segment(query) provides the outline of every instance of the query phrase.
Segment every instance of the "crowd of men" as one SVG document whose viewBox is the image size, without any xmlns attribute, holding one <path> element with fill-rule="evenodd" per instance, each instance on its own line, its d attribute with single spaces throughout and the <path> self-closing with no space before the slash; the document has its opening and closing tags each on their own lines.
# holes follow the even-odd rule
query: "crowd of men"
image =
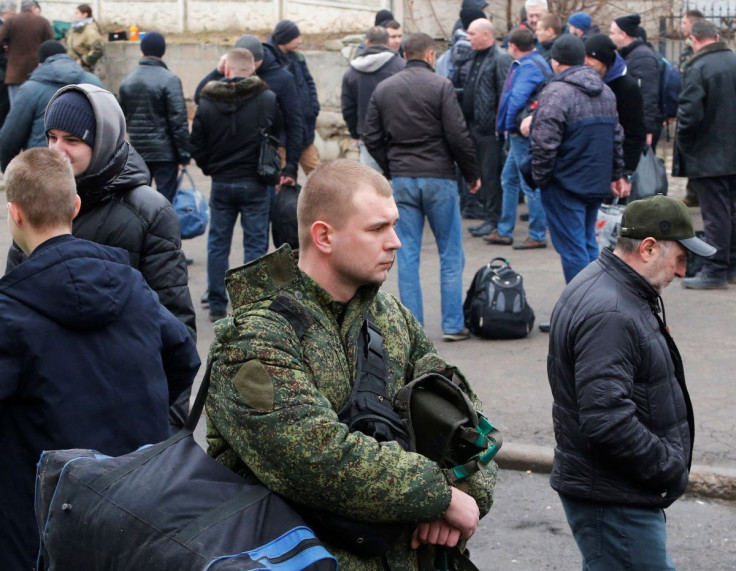
<svg viewBox="0 0 736 571">
<path fill-rule="evenodd" d="M 594 226 L 601 202 L 627 198 L 644 147 L 655 148 L 667 115 L 662 108 L 661 56 L 649 46 L 638 14 L 615 17 L 606 36 L 583 11 L 563 19 L 549 12 L 546 0 L 525 0 L 525 19 L 500 42 L 484 1 L 464 1 L 448 52 L 438 61 L 434 40 L 422 32 L 406 36 L 388 10 L 380 10 L 343 79 L 341 104 L 348 131 L 360 148 L 360 160 L 322 163 L 313 139 L 320 104 L 295 21 L 281 20 L 265 43 L 254 35 L 242 35 L 195 90 L 197 108 L 190 133 L 182 83 L 165 65 L 166 39 L 155 31 L 143 37 L 138 67 L 122 80 L 118 99 L 91 72 L 95 59 L 52 39 L 37 2 L 29 0 L 15 16 L 13 2 L 3 2 L 0 44 L 5 46 L 5 78 L 0 105 L 9 108 L 0 136 L 0 164 L 5 171 L 10 229 L 14 240 L 0 286 L 6 333 L 0 346 L 0 439 L 12 443 L 18 468 L 0 476 L 0 557 L 12 570 L 32 567 L 39 538 L 33 512 L 33 476 L 38 455 L 43 449 L 87 447 L 117 455 L 166 437 L 186 416 L 191 385 L 199 367 L 194 312 L 176 216 L 172 207 L 179 171 L 193 159 L 211 181 L 206 292 L 202 298 L 217 332 L 208 363 L 212 373 L 207 408 L 209 453 L 231 469 L 310 509 L 325 509 L 349 520 L 397 526 L 392 542 L 378 558 L 354 553 L 328 532 L 320 537 L 345 569 L 407 569 L 465 557 L 464 544 L 492 506 L 497 467 L 492 463 L 458 484 L 434 461 L 348 427 L 342 415 L 361 378 L 358 356 L 370 329 L 379 336 L 387 396 L 423 375 L 443 375 L 456 384 L 478 411 L 482 406 L 462 372 L 440 357 L 425 332 L 419 265 L 425 217 L 434 233 L 440 258 L 442 340 L 459 342 L 470 337 L 463 318 L 463 216 L 481 221 L 469 231 L 489 244 L 523 250 L 546 248 L 548 230 L 568 284 L 551 316 L 548 370 L 557 443 L 552 480 L 585 563 L 614 568 L 623 560 L 638 568 L 675 569 L 667 553 L 663 511 L 685 491 L 692 456 L 693 416 L 680 355 L 666 325 L 660 293 L 677 275 L 688 289 L 721 289 L 736 281 L 736 145 L 723 145 L 723 137 L 736 132 L 736 116 L 718 102 L 736 98 L 736 57 L 701 13 L 690 10 L 682 20 L 688 46 L 679 63 L 684 77 L 678 106 L 673 175 L 687 177 L 704 214 L 705 242 L 696 237 L 686 202 L 659 195 L 627 205 L 616 250 L 599 252 Z M 299 166 L 308 177 L 298 201 L 299 254 L 284 246 L 268 254 L 270 208 L 277 189 L 296 184 Z M 277 184 L 264 182 L 258 167 L 265 138 L 278 139 L 283 165 Z M 243 228 L 244 266 L 226 273 L 237 215 Z M 516 243 L 514 233 L 520 196 L 528 204 L 529 236 Z M 396 261 L 401 302 L 379 290 Z M 701 273 L 684 279 L 687 251 L 706 257 Z M 89 6 L 79 5 L 78 33 L 93 23 Z M 32 28 L 35 45 L 23 43 Z"/>
</svg>

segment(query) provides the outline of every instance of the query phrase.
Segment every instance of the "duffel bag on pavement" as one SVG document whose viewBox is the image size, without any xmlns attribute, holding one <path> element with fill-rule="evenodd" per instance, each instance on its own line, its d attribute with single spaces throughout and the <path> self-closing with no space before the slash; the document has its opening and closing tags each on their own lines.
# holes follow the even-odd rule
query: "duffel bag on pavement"
<svg viewBox="0 0 736 571">
<path fill-rule="evenodd" d="M 337 562 L 326 550 L 296 512 L 280 497 L 263 486 L 251 484 L 209 456 L 194 440 L 192 433 L 202 412 L 209 382 L 208 370 L 184 429 L 165 441 L 119 457 L 109 457 L 92 450 L 68 450 L 44 452 L 39 463 L 36 487 L 36 513 L 41 539 L 38 570 L 113 571 L 173 571 L 262 569 L 328 571 L 337 569 Z"/>
</svg>

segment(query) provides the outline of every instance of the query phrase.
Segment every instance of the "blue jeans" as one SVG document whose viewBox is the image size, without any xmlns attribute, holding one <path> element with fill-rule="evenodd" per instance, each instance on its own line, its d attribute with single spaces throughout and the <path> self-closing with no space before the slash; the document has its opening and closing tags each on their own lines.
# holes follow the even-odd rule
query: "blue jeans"
<svg viewBox="0 0 736 571">
<path fill-rule="evenodd" d="M 582 502 L 570 497 L 559 494 L 569 525 L 583 558 L 582 571 L 615 571 L 619 570 L 644 571 L 675 571 L 675 566 L 666 550 L 666 532 L 664 511 L 659 509 Z"/>
<path fill-rule="evenodd" d="M 545 241 L 547 224 L 545 212 L 542 203 L 539 189 L 531 189 L 520 174 L 519 166 L 524 158 L 529 152 L 530 143 L 528 138 L 518 135 L 511 135 L 509 153 L 501 175 L 501 182 L 503 191 L 502 204 L 502 214 L 498 224 L 498 232 L 500 236 L 513 238 L 513 231 L 515 226 L 519 196 L 519 189 L 523 192 L 527 200 L 529 216 L 529 238 L 538 241 Z"/>
<path fill-rule="evenodd" d="M 268 247 L 268 236 L 270 205 L 270 196 L 265 186 L 254 180 L 245 180 L 237 182 L 212 182 L 210 197 L 210 224 L 208 238 L 208 281 L 210 310 L 216 312 L 225 311 L 227 307 L 227 297 L 225 285 L 225 274 L 229 267 L 229 257 L 234 227 L 239 213 L 243 234 L 244 264 L 266 254 Z"/>
<path fill-rule="evenodd" d="M 424 324 L 422 295 L 419 277 L 419 264 L 425 215 L 435 237 L 440 255 L 442 328 L 444 333 L 457 333 L 465 327 L 462 303 L 463 290 L 462 277 L 465 262 L 462 241 L 462 229 L 456 180 L 451 179 L 397 177 L 391 180 L 400 217 L 396 230 L 403 247 L 397 251 L 399 291 L 401 301 L 412 313 L 420 323 Z"/>
<path fill-rule="evenodd" d="M 591 262 L 598 258 L 599 250 L 595 234 L 595 225 L 601 200 L 572 193 L 552 185 L 541 190 L 542 201 L 546 214 L 550 234 L 554 247 L 560 255 L 566 283 L 570 282 L 575 276 Z"/>
<path fill-rule="evenodd" d="M 177 182 L 179 171 L 177 162 L 147 162 L 146 164 L 155 182 L 156 190 L 166 197 L 169 201 L 173 203 L 177 188 Z"/>
</svg>

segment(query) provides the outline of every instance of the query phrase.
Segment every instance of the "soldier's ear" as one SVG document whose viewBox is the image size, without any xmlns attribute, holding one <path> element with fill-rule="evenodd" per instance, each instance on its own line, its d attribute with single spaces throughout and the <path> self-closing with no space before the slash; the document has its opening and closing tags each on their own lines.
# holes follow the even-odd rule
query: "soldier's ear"
<svg viewBox="0 0 736 571">
<path fill-rule="evenodd" d="M 312 244 L 323 254 L 330 254 L 333 250 L 332 237 L 333 229 L 330 224 L 324 221 L 318 220 L 313 223 L 311 227 Z"/>
</svg>

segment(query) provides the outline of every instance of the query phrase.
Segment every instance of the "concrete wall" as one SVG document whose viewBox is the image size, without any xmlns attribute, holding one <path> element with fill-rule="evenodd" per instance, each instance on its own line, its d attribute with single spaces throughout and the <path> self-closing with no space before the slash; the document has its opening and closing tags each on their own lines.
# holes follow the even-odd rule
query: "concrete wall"
<svg viewBox="0 0 736 571">
<path fill-rule="evenodd" d="M 386 8 L 391 10 L 407 31 L 422 31 L 439 38 L 448 38 L 457 19 L 461 4 L 459 0 L 176 0 L 90 0 L 95 16 L 106 29 L 126 28 L 135 23 L 143 30 L 156 30 L 164 32 L 249 31 L 271 30 L 278 20 L 286 18 L 296 21 L 303 33 L 344 32 L 364 31 L 373 24 L 375 11 Z M 622 14 L 636 12 L 642 14 L 645 27 L 651 36 L 658 34 L 658 19 L 660 15 L 679 12 L 683 0 L 602 0 L 592 4 L 578 0 L 557 0 L 563 17 L 581 9 L 582 4 L 591 4 L 585 9 L 594 15 L 594 22 L 606 31 L 612 18 Z M 500 30 L 505 31 L 510 24 L 516 24 L 523 0 L 488 0 L 490 13 Z M 78 0 L 42 0 L 43 14 L 50 20 L 71 21 Z"/>
</svg>

